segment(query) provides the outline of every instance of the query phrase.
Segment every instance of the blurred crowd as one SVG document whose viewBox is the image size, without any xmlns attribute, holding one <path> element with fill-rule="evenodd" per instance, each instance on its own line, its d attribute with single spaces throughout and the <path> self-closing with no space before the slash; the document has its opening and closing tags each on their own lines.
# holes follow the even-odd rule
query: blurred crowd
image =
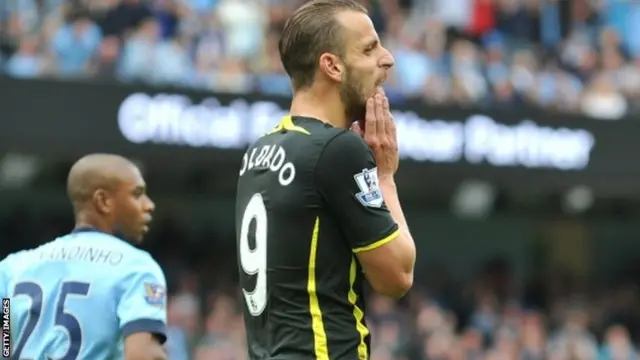
<svg viewBox="0 0 640 360">
<path fill-rule="evenodd" d="M 617 281 L 603 288 L 561 272 L 545 275 L 523 282 L 516 279 L 508 261 L 498 258 L 488 262 L 465 280 L 452 275 L 446 266 L 432 265 L 425 272 L 416 274 L 416 285 L 406 297 L 398 302 L 368 293 L 367 320 L 372 337 L 372 360 L 639 360 L 636 346 L 640 341 L 640 291 L 637 285 L 638 265 L 616 276 Z M 237 266 L 234 260 L 235 245 L 232 234 L 221 230 L 223 226 L 195 231 L 167 213 L 156 221 L 145 246 L 159 262 L 166 273 L 170 295 L 168 306 L 169 331 L 167 348 L 170 360 L 247 360 L 242 311 L 244 302 L 237 287 Z M 0 216 L 0 238 L 11 239 L 1 251 L 7 252 L 32 247 L 69 231 L 73 221 L 70 212 L 55 212 L 34 208 L 13 207 L 12 216 Z"/>
<path fill-rule="evenodd" d="M 633 0 L 364 0 L 385 45 L 395 54 L 396 65 L 388 85 L 388 92 L 395 103 L 416 98 L 436 104 L 499 106 L 535 105 L 560 111 L 585 113 L 598 118 L 617 119 L 635 109 L 640 92 L 640 3 Z M 300 0 L 8 0 L 0 8 L 0 67 L 6 75 L 21 78 L 45 77 L 88 78 L 168 85 L 214 91 L 240 93 L 255 91 L 286 96 L 292 91 L 277 54 L 277 39 L 288 14 L 304 1 Z"/>
<path fill-rule="evenodd" d="M 640 323 L 638 307 L 639 293 L 637 287 L 631 285 L 592 294 L 583 294 L 557 276 L 545 282 L 545 287 L 529 289 L 529 293 L 516 296 L 505 288 L 503 274 L 490 271 L 465 284 L 448 281 L 445 273 L 438 273 L 437 281 L 424 288 L 417 287 L 400 303 L 375 295 L 370 296 L 367 307 L 368 324 L 372 337 L 372 360 L 634 360 L 639 358 L 635 347 Z M 173 337 L 168 345 L 171 360 L 246 360 L 244 331 L 241 314 L 243 301 L 235 292 L 210 291 L 205 297 L 199 296 L 197 275 L 189 274 L 178 280 L 176 291 L 169 303 L 169 318 Z M 197 326 L 204 317 L 202 328 Z"/>
</svg>

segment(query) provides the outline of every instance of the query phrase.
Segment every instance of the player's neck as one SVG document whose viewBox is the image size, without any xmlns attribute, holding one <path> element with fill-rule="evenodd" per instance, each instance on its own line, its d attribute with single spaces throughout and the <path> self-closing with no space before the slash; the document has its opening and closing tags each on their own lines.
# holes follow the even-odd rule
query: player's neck
<svg viewBox="0 0 640 360">
<path fill-rule="evenodd" d="M 300 116 L 314 118 L 340 128 L 347 128 L 351 125 L 347 118 L 344 107 L 338 93 L 334 92 L 325 92 L 322 94 L 318 91 L 314 91 L 314 89 L 307 89 L 303 90 L 298 90 L 293 97 L 290 110 L 290 115 L 295 116 Z"/>
<path fill-rule="evenodd" d="M 114 232 L 113 228 L 107 224 L 107 222 L 97 216 L 91 214 L 83 213 L 78 213 L 76 216 L 75 226 L 74 229 L 85 229 L 90 228 L 102 232 L 109 234 L 113 234 Z"/>
</svg>

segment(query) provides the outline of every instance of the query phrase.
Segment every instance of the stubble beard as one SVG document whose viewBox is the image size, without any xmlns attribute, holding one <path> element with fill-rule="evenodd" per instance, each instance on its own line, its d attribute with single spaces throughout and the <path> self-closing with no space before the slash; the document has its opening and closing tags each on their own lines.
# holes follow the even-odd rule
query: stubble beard
<svg viewBox="0 0 640 360">
<path fill-rule="evenodd" d="M 349 125 L 356 121 L 364 120 L 366 105 L 366 100 L 364 97 L 360 84 L 354 76 L 351 69 L 347 68 L 345 79 L 340 88 L 340 97 L 345 107 L 346 116 L 349 121 Z"/>
</svg>

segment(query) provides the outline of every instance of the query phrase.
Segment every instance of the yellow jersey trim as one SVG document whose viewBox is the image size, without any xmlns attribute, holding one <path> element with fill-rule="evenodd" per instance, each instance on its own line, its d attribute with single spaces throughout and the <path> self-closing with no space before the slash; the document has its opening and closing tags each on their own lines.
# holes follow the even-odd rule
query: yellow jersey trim
<svg viewBox="0 0 640 360">
<path fill-rule="evenodd" d="M 368 352 L 367 345 L 365 341 L 366 336 L 368 336 L 370 332 L 364 323 L 364 311 L 357 306 L 358 295 L 355 292 L 354 288 L 357 272 L 357 263 L 355 257 L 352 256 L 352 262 L 351 260 L 349 279 L 350 277 L 350 287 L 348 295 L 348 299 L 353 307 L 353 313 L 356 324 L 356 329 L 360 335 L 360 342 L 358 346 L 358 360 L 368 360 Z"/>
<path fill-rule="evenodd" d="M 268 135 L 284 130 L 298 132 L 306 135 L 310 135 L 310 132 L 303 128 L 294 124 L 291 116 L 284 116 L 281 120 L 278 125 L 269 132 L 266 134 Z"/>
<path fill-rule="evenodd" d="M 315 224 L 313 229 L 310 250 L 308 269 L 308 278 L 307 289 L 309 296 L 309 307 L 311 316 L 314 341 L 314 349 L 316 360 L 329 360 L 329 355 L 327 337 L 324 326 L 322 313 L 317 295 L 316 273 L 315 275 L 319 228 L 319 218 L 316 218 Z"/>
<path fill-rule="evenodd" d="M 388 243 L 396 238 L 400 233 L 400 229 L 398 229 L 392 233 L 384 238 L 377 241 L 369 245 L 363 247 L 355 248 L 351 251 L 354 253 L 360 253 L 360 252 L 373 250 Z"/>
</svg>

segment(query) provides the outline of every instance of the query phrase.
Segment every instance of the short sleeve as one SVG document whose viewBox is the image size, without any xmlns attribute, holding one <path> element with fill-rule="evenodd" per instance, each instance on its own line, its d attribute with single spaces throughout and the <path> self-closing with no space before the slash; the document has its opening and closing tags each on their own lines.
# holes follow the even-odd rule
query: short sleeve
<svg viewBox="0 0 640 360">
<path fill-rule="evenodd" d="M 167 300 L 166 281 L 160 266 L 145 252 L 145 256 L 136 259 L 136 264 L 127 270 L 127 274 L 120 285 L 122 290 L 117 309 L 119 324 L 123 337 L 140 332 L 148 332 L 157 335 L 164 344 L 166 340 L 166 306 Z"/>
<path fill-rule="evenodd" d="M 320 193 L 328 209 L 336 220 L 347 239 L 350 247 L 354 253 L 374 249 L 394 239 L 399 233 L 398 226 L 391 216 L 386 206 L 379 186 L 376 165 L 372 152 L 360 136 L 350 131 L 345 131 L 336 136 L 326 144 L 316 166 L 316 177 Z"/>
</svg>

